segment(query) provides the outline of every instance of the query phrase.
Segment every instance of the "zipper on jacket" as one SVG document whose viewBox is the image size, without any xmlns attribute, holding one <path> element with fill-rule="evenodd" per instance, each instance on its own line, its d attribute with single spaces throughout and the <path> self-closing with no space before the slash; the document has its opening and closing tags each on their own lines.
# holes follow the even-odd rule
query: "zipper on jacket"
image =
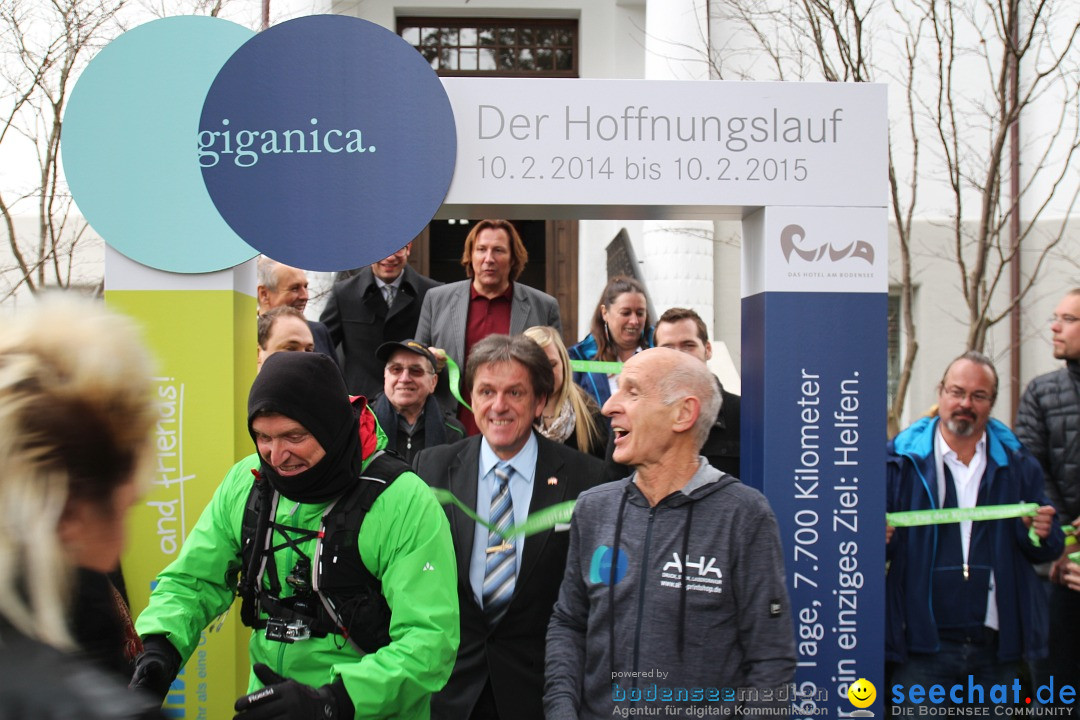
<svg viewBox="0 0 1080 720">
<path fill-rule="evenodd" d="M 632 670 L 636 673 L 638 669 L 640 641 L 644 604 L 644 600 L 647 577 L 646 571 L 649 566 L 651 535 L 653 527 L 653 522 L 656 514 L 657 506 L 650 508 L 645 541 L 642 554 L 641 566 L 642 570 L 639 585 L 639 598 L 634 639 L 633 663 Z M 635 675 L 634 688 L 637 683 Z"/>
</svg>

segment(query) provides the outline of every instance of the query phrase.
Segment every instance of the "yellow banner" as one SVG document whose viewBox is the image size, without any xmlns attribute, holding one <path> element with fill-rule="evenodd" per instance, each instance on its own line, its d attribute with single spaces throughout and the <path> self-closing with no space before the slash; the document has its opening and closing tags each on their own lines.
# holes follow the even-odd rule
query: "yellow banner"
<svg viewBox="0 0 1080 720">
<path fill-rule="evenodd" d="M 157 573 L 175 558 L 186 537 L 229 467 L 254 450 L 246 428 L 246 397 L 255 373 L 256 305 L 254 297 L 230 290 L 119 290 L 106 292 L 106 304 L 138 320 L 159 364 L 155 392 L 159 416 L 154 431 L 154 458 L 148 491 L 128 516 L 129 543 L 123 559 L 123 569 L 134 618 L 145 608 Z M 227 618 L 204 631 L 198 646 L 173 686 L 164 706 L 167 717 L 189 720 L 232 717 L 235 698 L 246 692 L 249 668 L 247 650 L 249 631 L 239 623 L 238 612 L 230 612 Z"/>
</svg>

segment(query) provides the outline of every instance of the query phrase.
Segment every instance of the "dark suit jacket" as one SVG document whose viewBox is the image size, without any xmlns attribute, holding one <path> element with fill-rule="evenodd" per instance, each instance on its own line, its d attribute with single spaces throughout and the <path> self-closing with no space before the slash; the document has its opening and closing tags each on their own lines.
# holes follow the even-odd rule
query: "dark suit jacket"
<svg viewBox="0 0 1080 720">
<path fill-rule="evenodd" d="M 417 328 L 415 339 L 425 345 L 441 348 L 460 366 L 463 374 L 465 370 L 464 348 L 469 306 L 471 278 L 441 286 L 430 291 L 424 299 Z M 540 325 L 547 325 L 562 330 L 557 300 L 548 294 L 518 282 L 514 282 L 509 335 L 519 334 L 529 327 Z M 456 407 L 456 402 L 451 395 L 444 373 L 436 389 L 436 394 L 443 408 Z"/>
<path fill-rule="evenodd" d="M 446 505 L 458 562 L 461 638 L 457 659 L 447 686 L 432 698 L 432 720 L 467 720 L 489 677 L 500 716 L 506 719 L 541 720 L 546 630 L 565 569 L 570 532 L 551 529 L 525 539 L 521 568 L 509 606 L 496 626 L 492 626 L 474 598 L 469 581 L 469 569 L 476 524 L 458 508 Z M 571 500 L 602 479 L 603 462 L 537 435 L 538 451 L 530 514 L 560 502 Z M 431 486 L 451 490 L 456 497 L 475 510 L 481 436 L 474 436 L 453 444 L 425 449 L 416 457 L 416 472 Z M 549 478 L 557 478 L 557 484 L 548 483 Z"/>
<path fill-rule="evenodd" d="M 336 364 L 340 365 L 331 336 L 326 326 L 322 322 L 308 320 L 307 322 L 312 333 L 314 345 L 314 351 L 320 353 L 328 355 Z"/>
<path fill-rule="evenodd" d="M 320 318 L 327 328 L 334 344 L 341 346 L 344 358 L 344 375 L 349 392 L 372 398 L 383 390 L 383 364 L 375 356 L 375 351 L 383 342 L 404 340 L 415 337 L 422 304 L 427 291 L 441 284 L 416 272 L 406 265 L 400 291 L 396 294 L 392 307 L 388 308 L 376 283 L 370 266 L 363 268 L 357 275 L 335 283 Z"/>
</svg>

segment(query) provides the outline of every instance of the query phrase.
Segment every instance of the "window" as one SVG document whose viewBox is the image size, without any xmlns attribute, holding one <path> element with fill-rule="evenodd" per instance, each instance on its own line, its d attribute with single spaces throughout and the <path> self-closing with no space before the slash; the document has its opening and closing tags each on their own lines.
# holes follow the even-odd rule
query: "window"
<svg viewBox="0 0 1080 720">
<path fill-rule="evenodd" d="M 445 76 L 479 75 L 529 77 L 578 77 L 578 21 L 574 20 L 439 18 L 404 17 L 398 19 L 398 33 L 421 53 L 439 74 Z"/>
</svg>

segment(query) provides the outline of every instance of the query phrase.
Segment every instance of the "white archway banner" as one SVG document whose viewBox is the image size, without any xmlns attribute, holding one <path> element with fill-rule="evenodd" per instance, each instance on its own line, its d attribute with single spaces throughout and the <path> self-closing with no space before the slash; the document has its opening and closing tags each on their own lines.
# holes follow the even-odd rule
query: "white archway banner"
<svg viewBox="0 0 1080 720">
<path fill-rule="evenodd" d="M 827 83 L 750 83 L 567 79 L 443 78 L 457 125 L 457 159 L 454 176 L 440 215 L 495 206 L 512 206 L 521 213 L 572 206 L 576 217 L 650 217 L 708 215 L 745 206 L 787 205 L 810 206 L 885 207 L 887 203 L 886 87 L 882 85 Z"/>
</svg>

